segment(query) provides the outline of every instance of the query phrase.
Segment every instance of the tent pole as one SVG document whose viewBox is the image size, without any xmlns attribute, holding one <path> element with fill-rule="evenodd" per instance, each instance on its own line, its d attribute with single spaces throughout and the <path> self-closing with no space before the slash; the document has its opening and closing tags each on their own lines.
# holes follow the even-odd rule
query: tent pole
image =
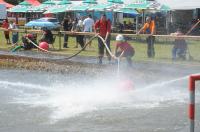
<svg viewBox="0 0 200 132">
<path fill-rule="evenodd" d="M 144 9 L 142 9 L 142 24 L 144 25 L 145 20 L 144 22 L 145 17 L 144 19 L 145 16 L 144 13 Z"/>
<path fill-rule="evenodd" d="M 115 13 L 113 12 L 113 8 L 112 10 L 112 25 L 115 25 Z"/>
<path fill-rule="evenodd" d="M 138 14 L 136 17 L 136 34 L 138 31 Z"/>
</svg>

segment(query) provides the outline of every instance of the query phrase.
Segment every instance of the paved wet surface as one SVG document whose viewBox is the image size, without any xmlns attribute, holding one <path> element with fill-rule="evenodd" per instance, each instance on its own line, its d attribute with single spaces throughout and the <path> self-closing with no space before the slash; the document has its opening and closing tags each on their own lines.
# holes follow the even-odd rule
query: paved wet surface
<svg viewBox="0 0 200 132">
<path fill-rule="evenodd" d="M 192 74 L 199 73 L 200 68 L 196 66 L 188 66 L 147 62 L 134 62 L 133 68 L 127 69 L 125 64 L 120 65 L 119 72 L 116 65 L 108 65 L 108 69 L 104 71 L 105 73 L 95 77 L 88 74 L 77 73 L 65 74 L 40 71 L 22 70 L 13 70 L 5 69 L 0 71 L 0 131 L 13 132 L 61 132 L 65 131 L 76 132 L 134 132 L 189 132 L 189 122 L 187 112 L 187 108 L 189 100 L 188 83 L 188 75 Z M 196 131 L 200 131 L 200 97 L 200 84 L 197 82 L 196 99 Z M 79 62 L 96 63 L 96 57 L 89 58 L 85 57 L 76 57 L 71 60 Z M 127 85 L 133 86 L 133 89 L 124 89 L 122 82 L 133 82 Z M 37 57 L 46 56 L 42 54 L 32 55 L 32 53 L 23 53 L 27 56 L 29 55 Z M 64 56 L 53 57 L 59 59 Z M 47 55 L 49 59 L 54 58 Z M 87 70 L 93 70 L 93 66 L 91 68 Z"/>
</svg>

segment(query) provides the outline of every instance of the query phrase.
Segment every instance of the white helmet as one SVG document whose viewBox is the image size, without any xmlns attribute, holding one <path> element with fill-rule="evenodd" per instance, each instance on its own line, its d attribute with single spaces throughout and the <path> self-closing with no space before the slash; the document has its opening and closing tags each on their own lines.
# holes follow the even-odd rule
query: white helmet
<svg viewBox="0 0 200 132">
<path fill-rule="evenodd" d="M 119 33 L 116 37 L 116 41 L 125 41 L 124 36 L 120 34 Z"/>
</svg>

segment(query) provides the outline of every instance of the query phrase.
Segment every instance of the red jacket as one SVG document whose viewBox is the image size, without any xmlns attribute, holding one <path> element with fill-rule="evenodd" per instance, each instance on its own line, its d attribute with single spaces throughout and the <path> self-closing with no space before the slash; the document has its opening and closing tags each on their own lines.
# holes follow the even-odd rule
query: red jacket
<svg viewBox="0 0 200 132">
<path fill-rule="evenodd" d="M 111 30 L 111 24 L 110 20 L 107 20 L 104 22 L 100 20 L 99 20 L 95 23 L 95 27 L 94 25 L 96 31 L 99 27 L 99 32 L 100 36 L 105 37 L 108 31 L 110 34 Z"/>
<path fill-rule="evenodd" d="M 5 22 L 3 22 L 2 27 L 3 28 L 8 29 L 9 27 L 9 23 Z"/>
</svg>

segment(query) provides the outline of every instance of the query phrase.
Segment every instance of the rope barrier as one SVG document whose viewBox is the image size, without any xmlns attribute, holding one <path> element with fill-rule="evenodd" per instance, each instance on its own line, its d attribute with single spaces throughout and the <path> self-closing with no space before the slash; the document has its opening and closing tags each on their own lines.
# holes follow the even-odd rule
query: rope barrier
<svg viewBox="0 0 200 132">
<path fill-rule="evenodd" d="M 193 40 L 200 40 L 200 36 L 193 36 L 185 35 L 177 36 L 173 35 L 175 36 L 171 35 L 152 35 L 155 36 L 157 38 L 162 38 L 173 39 L 181 37 L 179 38 L 181 38 Z M 70 35 L 84 35 L 93 36 L 96 34 L 93 32 L 73 32 L 73 33 L 70 31 L 54 31 L 53 34 L 58 35 L 60 33 L 64 33 Z M 149 36 L 149 34 L 126 34 L 122 33 L 123 36 L 132 37 L 144 37 L 144 38 Z M 20 29 L 10 30 L 4 28 L 0 28 L 0 31 L 5 31 L 18 32 L 25 33 L 25 30 Z M 38 33 L 42 34 L 42 30 L 26 30 L 27 33 Z M 111 36 L 116 36 L 120 33 L 111 33 Z"/>
<path fill-rule="evenodd" d="M 91 36 L 92 35 L 96 35 L 90 40 L 89 40 L 81 50 L 75 54 L 64 59 L 69 59 L 81 53 L 93 39 L 97 37 L 100 38 L 105 46 L 106 49 L 111 56 L 115 59 L 116 59 L 118 58 L 114 55 L 112 53 L 105 42 L 105 41 L 101 36 L 94 34 L 96 33 L 80 32 L 73 32 L 73 33 L 69 31 L 55 31 L 54 34 L 57 33 L 62 34 L 60 33 L 65 33 L 69 35 L 87 35 Z M 166 35 L 152 35 L 156 37 L 167 38 L 183 38 L 195 40 L 200 40 L 200 36 L 188 36 L 187 34 L 185 35 L 178 36 Z M 123 34 L 124 36 L 141 37 L 146 37 L 149 35 L 147 34 Z M 55 53 L 44 49 L 43 49 L 36 44 L 32 41 L 29 39 L 28 39 L 33 45 L 42 51 L 44 51 L 48 53 Z M 25 31 L 21 29 L 19 30 L 20 29 L 14 30 L 9 30 L 2 28 L 0 28 L 0 32 L 1 30 L 3 31 L 20 32 L 25 32 Z M 26 30 L 26 32 L 31 32 L 42 33 L 42 30 Z M 188 32 L 192 31 L 193 28 L 200 23 L 200 20 L 188 31 Z M 118 33 L 111 33 L 111 35 L 118 35 Z M 189 51 L 188 51 L 190 58 L 192 58 Z M 123 54 L 118 57 L 120 57 L 124 54 L 122 53 Z"/>
</svg>

